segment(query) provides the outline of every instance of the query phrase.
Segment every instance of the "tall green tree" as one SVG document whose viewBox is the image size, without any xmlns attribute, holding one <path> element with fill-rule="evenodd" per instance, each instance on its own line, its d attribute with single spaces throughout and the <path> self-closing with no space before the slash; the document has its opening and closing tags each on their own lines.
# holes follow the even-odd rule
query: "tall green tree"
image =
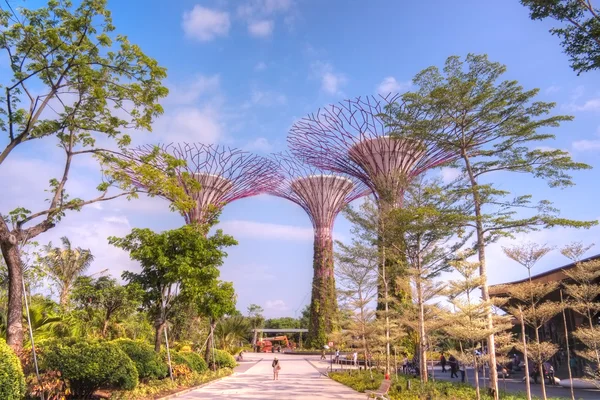
<svg viewBox="0 0 600 400">
<path fill-rule="evenodd" d="M 454 189 L 468 200 L 470 221 L 465 226 L 475 232 L 474 247 L 477 251 L 482 285 L 483 304 L 487 305 L 488 332 L 493 332 L 493 319 L 487 281 L 486 244 L 514 233 L 556 226 L 589 228 L 597 223 L 576 221 L 560 218 L 550 202 L 543 200 L 534 205 L 531 194 L 512 195 L 508 189 L 498 187 L 489 176 L 494 173 L 516 173 L 546 180 L 550 186 L 562 188 L 574 185 L 569 171 L 589 169 L 588 165 L 574 161 L 566 151 L 542 148 L 540 143 L 556 138 L 551 133 L 539 133 L 539 130 L 557 126 L 573 117 L 561 115 L 550 115 L 555 104 L 535 100 L 538 89 L 526 90 L 515 81 L 500 80 L 506 69 L 502 64 L 489 61 L 486 55 L 469 54 L 464 61 L 455 55 L 448 58 L 442 71 L 435 67 L 430 67 L 417 74 L 413 81 L 416 90 L 401 97 L 404 104 L 391 105 L 388 110 L 388 125 L 398 128 L 399 134 L 416 140 L 431 141 L 439 147 L 455 153 L 455 165 L 466 178 L 464 186 Z M 490 369 L 490 385 L 496 399 L 498 395 L 498 378 L 496 368 Z M 406 111 L 413 107 L 435 117 L 414 119 Z M 494 338 L 491 333 L 487 343 L 492 365 L 496 365 Z"/>
<path fill-rule="evenodd" d="M 160 351 L 163 331 L 171 315 L 171 311 L 176 298 L 184 293 L 198 299 L 203 292 L 212 294 L 215 287 L 219 285 L 218 279 L 220 272 L 218 268 L 226 255 L 223 248 L 237 244 L 231 236 L 225 235 L 219 230 L 212 236 L 207 236 L 210 225 L 187 225 L 177 229 L 156 233 L 148 229 L 134 228 L 131 233 L 123 238 L 109 237 L 110 243 L 129 252 L 131 259 L 140 262 L 141 271 L 137 273 L 127 271 L 123 273 L 123 279 L 139 285 L 145 292 L 143 302 L 155 320 L 155 351 Z"/>
<path fill-rule="evenodd" d="M 50 181 L 47 191 L 29 194 L 47 200 L 46 206 L 33 211 L 20 206 L 13 210 L 0 210 L 0 248 L 8 269 L 9 285 L 7 343 L 17 350 L 22 346 L 23 337 L 22 314 L 22 266 L 19 246 L 51 229 L 70 211 L 77 211 L 87 205 L 122 197 L 133 198 L 140 191 L 123 169 L 130 166 L 141 176 L 150 195 L 163 192 L 177 199 L 174 206 L 191 207 L 192 203 L 184 193 L 171 167 L 181 162 L 171 159 L 159 168 L 152 166 L 157 154 L 143 158 L 144 163 L 133 162 L 132 158 L 118 156 L 131 140 L 125 129 L 151 130 L 152 119 L 164 112 L 158 101 L 169 93 L 162 81 L 166 75 L 165 69 L 124 36 L 117 34 L 104 0 L 83 0 L 74 5 L 69 1 L 52 1 L 45 7 L 32 9 L 3 6 L 0 10 L 0 48 L 5 51 L 10 73 L 4 75 L 0 108 L 0 129 L 6 136 L 5 147 L 0 147 L 0 168 L 10 168 L 7 162 L 19 146 L 35 141 L 49 142 L 56 145 L 63 154 L 61 173 Z M 97 184 L 98 193 L 86 198 L 70 198 L 68 182 L 77 159 L 96 156 L 104 176 Z"/>
<path fill-rule="evenodd" d="M 81 276 L 75 282 L 73 292 L 73 299 L 79 309 L 86 309 L 92 311 L 97 311 L 100 315 L 101 321 L 101 334 L 103 338 L 107 338 L 110 323 L 119 318 L 123 318 L 132 313 L 140 306 L 143 295 L 143 291 L 140 286 L 136 284 L 132 284 L 125 286 L 120 285 L 114 278 L 104 276 L 94 279 L 88 276 Z"/>
<path fill-rule="evenodd" d="M 44 247 L 45 254 L 38 260 L 49 277 L 54 283 L 58 291 L 60 304 L 65 310 L 69 307 L 70 295 L 76 280 L 89 268 L 94 259 L 93 255 L 89 249 L 73 248 L 70 240 L 66 237 L 62 237 L 61 240 L 63 247 L 55 247 L 50 243 Z"/>
<path fill-rule="evenodd" d="M 521 0 L 522 4 L 530 9 L 530 19 L 537 20 L 553 19 L 561 24 L 557 27 L 551 28 L 550 32 L 560 38 L 564 51 L 570 57 L 571 68 L 579 74 L 600 68 L 600 9 L 594 7 L 592 0 Z"/>
</svg>

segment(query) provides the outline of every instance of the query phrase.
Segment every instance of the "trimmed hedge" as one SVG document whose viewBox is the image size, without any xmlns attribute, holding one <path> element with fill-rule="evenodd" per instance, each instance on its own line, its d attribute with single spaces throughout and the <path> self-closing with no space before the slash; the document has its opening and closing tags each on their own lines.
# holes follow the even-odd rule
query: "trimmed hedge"
<svg viewBox="0 0 600 400">
<path fill-rule="evenodd" d="M 21 400 L 25 395 L 26 388 L 25 383 L 24 376 L 19 359 L 16 355 L 3 339 L 0 339 L 0 399 L 7 400 Z"/>
<path fill-rule="evenodd" d="M 141 341 L 136 341 L 129 339 L 118 339 L 113 341 L 134 363 L 140 380 L 157 379 L 162 379 L 168 375 L 168 366 L 149 344 Z"/>
<path fill-rule="evenodd" d="M 195 353 L 191 352 L 186 352 L 170 351 L 171 360 L 172 364 L 177 365 L 183 365 L 187 366 L 190 370 L 195 372 L 202 373 L 208 370 L 207 364 L 203 358 L 199 355 Z M 163 359 L 168 362 L 166 351 L 162 351 Z"/>
<path fill-rule="evenodd" d="M 72 392 L 70 398 L 89 398 L 98 388 L 111 388 L 129 390 L 134 389 L 138 383 L 138 373 L 132 360 L 116 344 L 108 342 L 91 343 L 87 342 L 80 342 L 70 346 L 54 345 L 47 349 L 45 356 L 45 362 L 48 369 L 60 371 L 63 379 L 68 380 Z"/>
<path fill-rule="evenodd" d="M 234 369 L 237 365 L 235 358 L 230 354 L 226 351 L 217 349 L 215 351 L 215 362 L 218 366 L 220 368 L 229 368 Z"/>
</svg>

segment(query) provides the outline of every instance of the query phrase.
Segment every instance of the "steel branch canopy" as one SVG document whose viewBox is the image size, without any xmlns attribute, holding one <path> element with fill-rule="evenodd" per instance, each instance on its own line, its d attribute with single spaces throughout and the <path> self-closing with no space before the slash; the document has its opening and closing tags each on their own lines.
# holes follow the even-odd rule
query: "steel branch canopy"
<svg viewBox="0 0 600 400">
<path fill-rule="evenodd" d="M 455 155 L 450 151 L 438 148 L 425 138 L 420 138 L 402 131 L 401 127 L 388 127 L 385 122 L 389 106 L 412 118 L 424 118 L 428 116 L 423 111 L 411 109 L 399 101 L 399 95 L 359 97 L 331 105 L 305 117 L 293 125 L 288 136 L 288 142 L 293 154 L 309 164 L 327 170 L 345 173 L 355 177 L 371 188 L 377 198 L 387 197 L 393 206 L 401 205 L 405 187 L 415 177 L 429 169 L 451 160 Z"/>
<path fill-rule="evenodd" d="M 186 172 L 194 177 L 201 185 L 200 191 L 194 191 L 188 188 L 184 180 L 180 179 L 181 184 L 189 195 L 196 201 L 196 207 L 183 215 L 187 223 L 195 222 L 204 223 L 210 221 L 219 210 L 227 204 L 235 200 L 256 195 L 267 192 L 271 187 L 278 185 L 281 178 L 277 168 L 277 164 L 271 160 L 242 150 L 216 145 L 207 145 L 198 143 L 159 145 L 160 150 L 178 159 L 186 161 L 187 165 L 178 168 L 177 173 L 181 179 Z M 139 156 L 151 153 L 156 146 L 146 145 L 132 151 Z"/>
</svg>

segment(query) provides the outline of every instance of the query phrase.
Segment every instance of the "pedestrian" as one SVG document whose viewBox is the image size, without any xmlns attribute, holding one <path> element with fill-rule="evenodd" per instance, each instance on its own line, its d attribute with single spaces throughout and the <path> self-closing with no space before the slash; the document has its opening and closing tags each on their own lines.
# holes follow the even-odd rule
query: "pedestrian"
<svg viewBox="0 0 600 400">
<path fill-rule="evenodd" d="M 335 354 L 335 362 L 336 364 L 339 363 L 340 352 L 339 349 L 336 349 Z"/>
<path fill-rule="evenodd" d="M 324 348 L 321 353 L 321 360 L 326 360 L 326 352 Z"/>
<path fill-rule="evenodd" d="M 442 351 L 440 359 L 440 363 L 442 368 L 442 372 L 446 372 L 446 363 L 447 361 L 445 357 L 443 352 Z"/>
<path fill-rule="evenodd" d="M 549 385 L 554 385 L 556 384 L 554 376 L 554 369 L 551 363 L 547 362 L 543 362 L 543 368 L 545 376 L 547 376 L 548 380 Z"/>
<path fill-rule="evenodd" d="M 575 354 L 572 354 L 571 358 L 570 359 L 570 367 L 572 372 L 572 376 L 574 377 L 578 377 L 578 360 Z"/>
<path fill-rule="evenodd" d="M 403 369 L 403 373 L 406 374 L 407 374 L 408 366 L 408 358 L 405 354 L 403 361 L 402 367 Z"/>
<path fill-rule="evenodd" d="M 465 382 L 466 368 L 464 362 L 460 361 L 462 362 L 459 362 L 459 367 L 461 375 L 461 382 L 463 383 Z"/>
<path fill-rule="evenodd" d="M 279 372 L 281 369 L 280 363 L 277 357 L 275 357 L 272 363 L 273 373 L 273 380 L 278 380 Z"/>
<path fill-rule="evenodd" d="M 355 351 L 354 350 L 353 357 L 353 365 L 356 367 L 358 364 L 358 353 Z"/>
<path fill-rule="evenodd" d="M 458 367 L 456 358 L 452 355 L 448 358 L 450 369 L 451 374 L 451 378 L 458 378 L 458 374 L 457 373 Z"/>
</svg>

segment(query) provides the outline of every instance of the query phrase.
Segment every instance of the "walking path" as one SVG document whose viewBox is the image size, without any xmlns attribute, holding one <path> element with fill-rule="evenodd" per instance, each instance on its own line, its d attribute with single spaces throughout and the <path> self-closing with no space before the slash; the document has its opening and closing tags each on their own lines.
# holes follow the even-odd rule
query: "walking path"
<svg viewBox="0 0 600 400">
<path fill-rule="evenodd" d="M 298 355 L 277 354 L 282 368 L 280 372 L 278 381 L 273 381 L 273 376 L 271 364 L 275 354 L 252 354 L 245 354 L 245 359 L 231 376 L 188 393 L 177 398 L 186 400 L 197 399 L 259 399 L 263 400 L 306 399 L 333 399 L 364 400 L 365 395 L 357 392 L 326 377 L 316 368 L 320 367 L 312 360 L 313 364 L 309 363 L 306 358 Z"/>
</svg>

